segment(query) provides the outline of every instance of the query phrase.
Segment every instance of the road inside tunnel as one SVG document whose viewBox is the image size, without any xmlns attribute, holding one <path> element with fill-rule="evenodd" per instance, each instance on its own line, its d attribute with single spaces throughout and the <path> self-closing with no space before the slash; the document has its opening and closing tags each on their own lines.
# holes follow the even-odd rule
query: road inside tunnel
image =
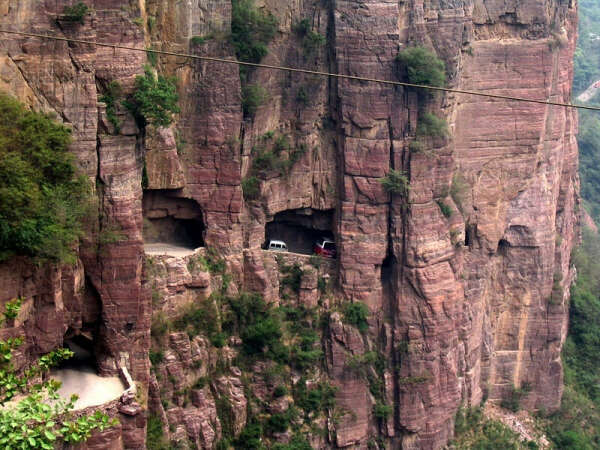
<svg viewBox="0 0 600 450">
<path fill-rule="evenodd" d="M 95 359 L 92 348 L 94 343 L 80 335 L 65 341 L 65 346 L 75 353 L 74 357 L 65 361 L 57 368 L 50 371 L 50 378 L 63 383 L 57 392 L 63 400 L 69 400 L 74 393 L 80 398 L 74 403 L 74 410 L 80 410 L 92 406 L 102 405 L 120 397 L 126 388 L 119 376 L 109 377 L 102 377 L 97 374 Z"/>
<path fill-rule="evenodd" d="M 275 215 L 272 221 L 266 223 L 265 234 L 266 240 L 265 244 L 267 247 L 270 240 L 279 240 L 285 242 L 289 252 L 310 255 L 314 253 L 314 246 L 317 241 L 324 238 L 334 241 L 332 230 L 333 210 L 320 211 L 307 208 L 305 209 L 284 211 Z"/>
</svg>

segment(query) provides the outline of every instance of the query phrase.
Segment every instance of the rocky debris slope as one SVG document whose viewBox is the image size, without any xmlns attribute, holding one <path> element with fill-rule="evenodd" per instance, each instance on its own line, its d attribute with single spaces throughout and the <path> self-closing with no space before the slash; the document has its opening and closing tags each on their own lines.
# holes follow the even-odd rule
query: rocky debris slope
<svg viewBox="0 0 600 450">
<path fill-rule="evenodd" d="M 250 438 L 259 422 L 267 442 L 290 442 L 301 429 L 315 448 L 441 448 L 452 436 L 454 415 L 460 404 L 476 405 L 485 397 L 496 402 L 524 386 L 530 387 L 521 404 L 529 409 L 553 409 L 559 406 L 562 387 L 561 348 L 566 332 L 568 289 L 574 275 L 568 258 L 577 236 L 578 187 L 575 113 L 567 109 L 451 94 L 428 97 L 408 89 L 260 69 L 241 71 L 232 65 L 162 55 L 152 62 L 158 72 L 177 78 L 180 112 L 168 128 L 141 127 L 118 101 L 113 111 L 105 104 L 111 82 L 119 82 L 123 98 L 134 92 L 135 76 L 144 72 L 145 53 L 4 35 L 0 47 L 0 86 L 32 107 L 54 113 L 73 128 L 73 150 L 83 171 L 95 182 L 100 211 L 80 248 L 80 260 L 75 267 L 37 267 L 22 259 L 0 265 L 1 301 L 21 296 L 27 299 L 16 327 L 2 332 L 27 335 L 27 345 L 20 362 L 56 347 L 71 336 L 91 332 L 100 374 L 113 375 L 126 366 L 139 387 L 142 414 L 120 414 L 122 429 L 107 434 L 99 448 L 144 448 L 146 415 L 161 421 L 164 437 L 210 449 L 221 439 Z M 262 62 L 404 81 L 404 67 L 395 59 L 399 51 L 415 45 L 431 48 L 445 62 L 448 86 L 557 101 L 570 99 L 576 16 L 575 4 L 533 0 L 513 4 L 484 0 L 446 4 L 416 0 L 398 3 L 381 0 L 285 3 L 269 0 L 255 4 L 277 17 L 277 28 Z M 90 0 L 82 25 L 59 20 L 66 2 L 0 1 L 0 27 L 134 46 L 233 58 L 236 52 L 228 38 L 233 4 L 224 0 L 196 2 Z M 185 257 L 143 255 L 143 197 L 154 192 L 175 200 L 161 217 L 183 218 L 172 212 L 178 204 L 194 204 L 204 228 L 203 249 Z M 339 258 L 324 265 L 303 256 L 279 258 L 260 250 L 269 223 L 278 221 L 300 233 L 332 232 L 338 245 Z M 248 325 L 227 316 L 246 300 L 245 291 L 260 293 L 265 303 L 257 317 L 280 324 L 283 345 L 294 358 L 275 364 L 280 355 L 267 345 L 268 357 L 247 361 Z M 378 180 L 392 169 L 404 172 L 411 187 L 405 195 L 389 195 Z M 429 113 L 447 120 L 447 136 L 425 136 L 417 130 Z M 308 232 L 309 221 L 289 223 L 298 212 L 311 217 L 331 217 Z M 348 312 L 348 302 L 369 308 L 365 324 Z M 181 320 L 201 308 L 201 326 Z M 252 91 L 264 100 L 248 108 Z"/>
</svg>

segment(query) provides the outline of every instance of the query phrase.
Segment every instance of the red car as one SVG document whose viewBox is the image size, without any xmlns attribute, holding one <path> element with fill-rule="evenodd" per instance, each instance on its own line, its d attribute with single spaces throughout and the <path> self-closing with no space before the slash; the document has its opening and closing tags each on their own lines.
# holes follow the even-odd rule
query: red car
<svg viewBox="0 0 600 450">
<path fill-rule="evenodd" d="M 315 243 L 314 248 L 314 253 L 323 257 L 331 258 L 335 258 L 337 253 L 335 244 L 333 241 L 323 238 Z"/>
</svg>

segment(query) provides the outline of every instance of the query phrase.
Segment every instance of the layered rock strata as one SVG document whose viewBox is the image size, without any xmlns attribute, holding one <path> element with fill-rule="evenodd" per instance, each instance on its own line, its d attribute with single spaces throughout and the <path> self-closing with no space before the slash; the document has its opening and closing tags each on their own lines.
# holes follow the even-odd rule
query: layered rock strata
<svg viewBox="0 0 600 450">
<path fill-rule="evenodd" d="M 99 373 L 112 374 L 126 366 L 138 386 L 141 413 L 118 413 L 123 425 L 90 443 L 90 448 L 144 448 L 146 412 L 159 417 L 169 438 L 212 449 L 223 434 L 219 405 L 223 397 L 236 407 L 231 426 L 236 435 L 246 426 L 249 398 L 270 398 L 271 388 L 231 364 L 241 345 L 236 335 L 218 349 L 206 336 L 172 332 L 161 343 L 165 359 L 149 371 L 151 315 L 176 319 L 183 306 L 207 301 L 225 285 L 228 296 L 244 291 L 258 292 L 273 306 L 283 302 L 281 263 L 304 268 L 294 302 L 332 315 L 319 336 L 325 359 L 315 383 L 326 380 L 336 387 L 336 407 L 318 420 L 326 432 L 310 438 L 317 448 L 384 446 L 395 448 L 441 448 L 453 435 L 453 418 L 459 406 L 503 399 L 515 388 L 530 387 L 522 402 L 528 409 L 557 409 L 562 393 L 561 347 L 566 334 L 568 289 L 574 276 L 569 257 L 577 235 L 578 198 L 576 117 L 571 109 L 454 94 L 424 96 L 411 89 L 258 69 L 247 72 L 243 83 L 261 85 L 269 96 L 253 117 L 243 117 L 240 74 L 236 66 L 161 55 L 155 70 L 177 77 L 181 111 L 171 128 L 141 130 L 124 108 L 117 107 L 118 130 L 100 100 L 110 82 L 119 81 L 125 96 L 133 91 L 135 76 L 144 72 L 145 53 L 5 35 L 0 43 L 0 87 L 36 109 L 46 110 L 73 127 L 73 151 L 83 172 L 95 182 L 99 209 L 80 248 L 76 267 L 36 266 L 21 258 L 0 265 L 2 303 L 20 295 L 26 302 L 14 327 L 2 330 L 3 336 L 25 334 L 28 342 L 19 359 L 21 365 L 79 333 L 92 334 Z M 263 62 L 403 81 L 404 68 L 395 60 L 399 51 L 414 44 L 428 47 L 444 60 L 449 87 L 563 102 L 570 98 L 576 17 L 576 4 L 529 0 L 513 4 L 484 0 L 446 4 L 416 0 L 401 3 L 379 0 L 285 3 L 268 0 L 256 4 L 278 17 L 278 31 Z M 234 58 L 234 50 L 228 40 L 232 7 L 229 1 L 186 2 L 97 0 L 86 2 L 92 8 L 80 25 L 59 20 L 66 2 L 0 1 L 0 27 L 145 48 Z M 177 217 L 177 205 L 195 205 L 186 213 L 204 226 L 202 244 L 226 261 L 226 275 L 189 261 L 210 255 L 203 249 L 193 257 L 144 257 L 142 198 L 174 199 L 164 216 Z M 268 225 L 299 213 L 332 218 L 310 232 L 331 232 L 338 246 L 338 259 L 315 271 L 308 256 L 289 255 L 281 262 L 261 249 Z M 259 173 L 259 195 L 244 200 L 241 181 L 255 174 L 253 163 L 260 152 L 273 149 L 277 138 L 291 163 L 286 170 Z M 381 356 L 381 396 L 376 398 L 368 378 L 347 369 L 349 359 L 373 352 Z M 426 111 L 445 118 L 450 132 L 445 138 L 417 137 L 417 126 Z M 347 302 L 363 302 L 369 309 L 368 330 L 363 333 L 346 322 L 340 311 Z M 407 195 L 389 195 L 378 181 L 392 169 L 405 171 L 410 187 Z M 326 40 L 323 45 L 308 46 L 297 25 L 303 19 Z M 288 408 L 289 395 L 273 402 L 271 415 Z M 388 414 L 375 416 L 374 409 L 381 401 L 392 407 Z M 333 289 L 323 296 L 318 285 L 326 277 Z M 284 442 L 291 437 L 282 433 L 273 438 Z M 254 376 L 267 369 L 256 365 Z M 294 225 L 305 231 L 308 221 Z"/>
</svg>

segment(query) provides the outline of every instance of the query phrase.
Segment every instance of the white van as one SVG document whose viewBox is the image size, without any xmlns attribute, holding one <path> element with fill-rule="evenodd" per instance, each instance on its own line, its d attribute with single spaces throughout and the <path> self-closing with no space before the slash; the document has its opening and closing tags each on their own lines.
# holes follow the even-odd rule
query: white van
<svg viewBox="0 0 600 450">
<path fill-rule="evenodd" d="M 276 240 L 270 240 L 267 246 L 267 250 L 287 252 L 288 251 L 287 246 L 284 241 Z"/>
</svg>

